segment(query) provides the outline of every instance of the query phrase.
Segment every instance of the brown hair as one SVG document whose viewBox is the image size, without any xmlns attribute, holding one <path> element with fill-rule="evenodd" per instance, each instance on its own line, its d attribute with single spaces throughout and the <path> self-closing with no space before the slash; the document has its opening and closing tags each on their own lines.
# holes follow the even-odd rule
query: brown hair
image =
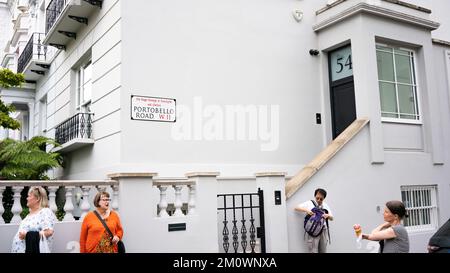
<svg viewBox="0 0 450 273">
<path fill-rule="evenodd" d="M 47 194 L 46 190 L 42 187 L 40 186 L 36 186 L 34 187 L 30 187 L 28 194 L 32 194 L 40 201 L 39 204 L 41 208 L 47 208 L 49 207 Z"/>
<path fill-rule="evenodd" d="M 401 201 L 395 200 L 391 200 L 393 201 L 388 201 L 386 204 L 386 206 L 392 214 L 397 215 L 399 216 L 400 220 L 404 218 L 409 216 L 406 214 L 406 209 L 404 205 Z"/>
<path fill-rule="evenodd" d="M 108 197 L 109 199 L 110 195 L 109 193 L 105 191 L 100 191 L 102 192 L 98 192 L 94 198 L 94 201 L 93 202 L 95 207 L 100 207 L 99 202 L 102 196 Z"/>
</svg>

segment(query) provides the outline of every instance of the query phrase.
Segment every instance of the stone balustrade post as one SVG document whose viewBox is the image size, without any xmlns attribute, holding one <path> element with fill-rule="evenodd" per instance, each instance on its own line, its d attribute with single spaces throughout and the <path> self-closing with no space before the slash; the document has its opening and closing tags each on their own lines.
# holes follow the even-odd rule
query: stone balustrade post
<svg viewBox="0 0 450 273">
<path fill-rule="evenodd" d="M 196 190 L 195 192 L 196 187 L 195 184 L 193 185 L 189 185 L 189 192 L 188 209 L 188 214 L 186 215 L 192 216 L 190 215 L 195 215 L 196 211 L 195 206 L 196 208 Z"/>
<path fill-rule="evenodd" d="M 202 230 L 202 239 L 212 243 L 201 251 L 206 252 L 219 253 L 217 220 L 217 202 L 218 186 L 217 177 L 221 173 L 217 172 L 195 172 L 193 173 L 188 173 L 185 175 L 190 180 L 195 180 L 195 213 L 201 220 L 202 227 L 215 227 L 210 229 L 209 228 Z"/>
<path fill-rule="evenodd" d="M 57 191 L 59 187 L 57 186 L 48 186 L 49 196 L 49 208 L 56 214 L 58 207 L 57 209 L 56 198 L 56 191 Z"/>
<path fill-rule="evenodd" d="M 153 177 L 157 175 L 156 173 L 114 173 L 107 176 L 119 182 L 119 198 L 120 218 L 124 231 L 124 241 L 127 248 L 127 252 L 148 252 L 155 247 L 154 228 L 153 221 L 156 216 L 157 206 L 158 202 L 157 198 L 154 194 L 153 183 Z"/>
<path fill-rule="evenodd" d="M 73 186 L 65 186 L 66 197 L 66 201 L 64 207 L 65 215 L 63 219 L 63 221 L 73 221 L 74 219 L 74 217 L 72 213 L 74 209 L 73 200 L 72 202 L 73 190 L 76 188 Z"/>
<path fill-rule="evenodd" d="M 113 210 L 118 211 L 119 209 L 119 186 L 117 185 L 112 185 L 111 187 L 113 192 L 112 197 L 112 203 L 111 205 Z"/>
<path fill-rule="evenodd" d="M 175 211 L 173 215 L 173 216 L 177 217 L 181 217 L 184 216 L 184 215 L 181 209 L 182 205 L 181 196 L 182 185 L 173 185 L 172 187 L 174 188 L 175 192 L 175 199 L 174 203 Z"/>
<path fill-rule="evenodd" d="M 21 198 L 21 192 L 24 188 L 25 187 L 17 186 L 13 186 L 12 189 L 14 194 L 13 195 L 13 199 L 14 201 L 11 211 L 13 214 L 13 218 L 12 218 L 10 223 L 12 224 L 16 223 L 20 223 L 22 219 L 21 220 L 20 213 L 22 212 L 22 208 L 20 200 Z"/>
<path fill-rule="evenodd" d="M 168 187 L 166 186 L 160 185 L 156 188 L 158 188 L 160 192 L 159 211 L 158 216 L 161 217 L 169 217 L 169 215 L 167 212 L 168 203 L 167 200 L 167 192 L 166 192 Z"/>
<path fill-rule="evenodd" d="M 80 207 L 80 208 L 82 212 L 80 217 L 80 221 L 84 220 L 83 219 L 89 211 L 90 210 L 89 195 L 91 188 L 90 186 L 83 186 L 81 187 L 82 193 L 82 201 Z"/>
</svg>

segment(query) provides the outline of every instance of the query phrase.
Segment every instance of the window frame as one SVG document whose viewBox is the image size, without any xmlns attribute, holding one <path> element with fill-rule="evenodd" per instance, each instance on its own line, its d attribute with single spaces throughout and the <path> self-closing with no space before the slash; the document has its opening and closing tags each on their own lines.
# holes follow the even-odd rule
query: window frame
<svg viewBox="0 0 450 273">
<path fill-rule="evenodd" d="M 76 100 L 75 111 L 78 113 L 91 113 L 90 108 L 92 104 L 92 61 L 90 58 L 89 60 L 85 62 L 76 69 Z M 91 72 L 91 78 L 89 83 L 91 86 L 91 97 L 89 100 L 85 100 L 84 95 L 84 89 L 85 85 L 84 81 L 85 75 L 85 71 L 88 66 L 90 66 Z"/>
<path fill-rule="evenodd" d="M 401 200 L 405 205 L 407 212 L 409 216 L 408 219 L 413 219 L 409 221 L 414 221 L 413 217 L 416 217 L 416 221 L 421 216 L 419 212 L 414 213 L 410 211 L 416 211 L 420 210 L 422 213 L 425 209 L 429 209 L 429 213 L 428 216 L 430 220 L 430 224 L 422 225 L 411 225 L 407 226 L 404 218 L 404 225 L 408 232 L 426 232 L 434 230 L 439 227 L 438 222 L 439 221 L 438 214 L 438 189 L 437 185 L 403 185 L 400 187 L 401 193 Z M 424 199 L 423 192 L 425 190 L 429 191 L 430 201 L 431 205 L 425 207 L 422 201 L 421 205 L 414 197 L 418 197 L 415 194 L 420 196 L 421 201 Z M 406 200 L 403 197 L 403 192 L 419 192 L 417 193 L 411 193 L 409 197 L 414 199 Z M 414 203 L 411 207 L 410 203 Z"/>
<path fill-rule="evenodd" d="M 423 120 L 422 111 L 420 95 L 420 82 L 418 77 L 417 60 L 417 51 L 412 49 L 385 43 L 377 42 L 375 50 L 376 50 L 376 56 L 378 59 L 378 52 L 383 52 L 392 54 L 393 58 L 394 81 L 380 80 L 380 76 L 377 72 L 377 76 L 378 90 L 380 97 L 380 113 L 382 122 L 392 123 L 411 124 L 416 124 L 423 125 Z M 391 113 L 399 116 L 404 115 L 411 115 L 409 114 L 400 112 L 400 103 L 398 97 L 398 85 L 410 86 L 415 88 L 414 97 L 415 95 L 415 104 L 414 106 L 417 113 L 414 115 L 418 119 L 411 119 L 387 117 L 383 117 L 383 112 L 381 109 L 381 94 L 380 83 L 387 83 L 394 84 L 396 97 L 397 113 Z M 395 49 L 409 52 L 411 53 L 410 62 L 412 61 L 411 70 L 412 84 L 402 83 L 397 80 L 397 75 L 395 59 L 395 55 L 407 56 L 403 54 L 395 53 Z M 392 52 L 387 51 L 377 48 L 378 46 L 387 47 L 392 49 Z M 377 62 L 377 70 L 378 72 L 378 60 Z"/>
</svg>

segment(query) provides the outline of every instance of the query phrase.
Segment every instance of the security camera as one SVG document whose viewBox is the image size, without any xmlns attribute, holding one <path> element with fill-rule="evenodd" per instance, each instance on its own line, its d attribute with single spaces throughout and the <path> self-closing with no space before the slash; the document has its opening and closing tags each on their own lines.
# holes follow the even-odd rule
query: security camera
<svg viewBox="0 0 450 273">
<path fill-rule="evenodd" d="M 309 54 L 312 56 L 317 56 L 319 53 L 319 51 L 314 49 L 310 49 Z"/>
</svg>

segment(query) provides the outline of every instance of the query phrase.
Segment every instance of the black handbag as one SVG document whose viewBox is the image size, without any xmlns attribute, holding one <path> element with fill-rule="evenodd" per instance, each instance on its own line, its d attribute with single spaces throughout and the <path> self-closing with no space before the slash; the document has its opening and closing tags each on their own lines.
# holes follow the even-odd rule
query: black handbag
<svg viewBox="0 0 450 273">
<path fill-rule="evenodd" d="M 111 238 L 115 237 L 108 227 L 97 211 L 94 211 L 95 214 L 101 222 L 105 228 L 108 233 L 109 233 Z M 125 247 L 123 242 L 121 241 L 123 240 L 119 240 L 117 244 L 118 249 L 118 253 L 126 253 Z"/>
</svg>

